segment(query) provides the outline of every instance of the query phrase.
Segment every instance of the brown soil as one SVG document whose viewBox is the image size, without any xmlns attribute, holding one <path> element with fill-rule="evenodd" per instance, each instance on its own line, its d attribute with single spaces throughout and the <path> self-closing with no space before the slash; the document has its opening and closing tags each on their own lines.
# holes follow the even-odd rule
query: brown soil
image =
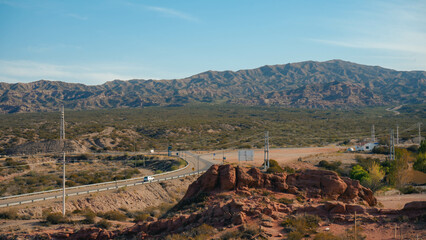
<svg viewBox="0 0 426 240">
<path fill-rule="evenodd" d="M 304 162 L 305 158 L 309 158 L 315 156 L 319 154 L 330 153 L 334 153 L 345 148 L 333 146 L 327 147 L 318 147 L 296 148 L 285 148 L 269 149 L 269 158 L 277 161 L 281 164 L 288 165 L 294 165 L 300 157 Z M 202 157 L 206 159 L 213 160 L 213 159 L 219 163 L 222 162 L 223 155 L 226 158 L 225 163 L 238 163 L 238 150 L 227 150 L 223 152 L 218 151 L 203 153 Z M 258 167 L 262 165 L 264 161 L 264 149 L 254 149 L 254 162 L 240 162 L 240 165 L 249 167 L 254 166 Z M 298 168 L 307 167 L 311 164 L 305 164 L 298 162 Z M 215 156 L 212 154 L 215 153 Z"/>
<path fill-rule="evenodd" d="M 87 208 L 97 212 L 104 212 L 121 208 L 131 211 L 146 209 L 148 207 L 156 207 L 163 203 L 175 203 L 181 199 L 185 193 L 187 188 L 196 178 L 194 175 L 190 177 L 182 178 L 160 183 L 154 183 L 147 185 L 139 185 L 134 187 L 79 196 L 67 197 L 66 210 L 69 213 L 77 209 L 83 210 Z M 58 200 L 49 200 L 33 204 L 26 205 L 19 207 L 14 207 L 11 209 L 17 209 L 19 216 L 23 216 L 33 218 L 29 220 L 0 220 L 0 234 L 13 232 L 17 234 L 21 233 L 30 232 L 37 230 L 56 229 L 70 226 L 67 224 L 63 224 L 51 226 L 44 226 L 39 223 L 42 221 L 42 212 L 49 209 L 53 212 L 62 212 L 62 201 Z M 128 222 L 114 223 L 122 226 L 118 227 L 128 227 L 133 225 L 130 218 Z M 0 209 L 1 212 L 5 209 Z"/>
</svg>

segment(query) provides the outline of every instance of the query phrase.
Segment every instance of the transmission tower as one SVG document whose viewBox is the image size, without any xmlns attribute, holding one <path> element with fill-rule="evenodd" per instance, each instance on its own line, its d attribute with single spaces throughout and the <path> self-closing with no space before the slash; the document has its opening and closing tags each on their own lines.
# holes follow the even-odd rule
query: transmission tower
<svg viewBox="0 0 426 240">
<path fill-rule="evenodd" d="M 264 169 L 266 170 L 270 167 L 269 160 L 269 131 L 266 131 L 265 134 L 265 140 L 264 157 Z"/>
<path fill-rule="evenodd" d="M 65 168 L 66 164 L 65 151 L 65 129 L 64 110 L 64 106 L 62 106 L 61 109 L 61 115 L 60 134 L 60 141 L 63 149 L 63 207 L 62 212 L 64 217 L 66 213 L 65 206 L 65 199 L 66 195 L 65 190 Z"/>
<path fill-rule="evenodd" d="M 399 145 L 399 127 L 397 124 L 396 129 L 396 145 Z"/>
<path fill-rule="evenodd" d="M 390 133 L 390 142 L 389 146 L 390 160 L 395 160 L 395 154 L 394 139 L 394 130 L 392 129 Z"/>
</svg>

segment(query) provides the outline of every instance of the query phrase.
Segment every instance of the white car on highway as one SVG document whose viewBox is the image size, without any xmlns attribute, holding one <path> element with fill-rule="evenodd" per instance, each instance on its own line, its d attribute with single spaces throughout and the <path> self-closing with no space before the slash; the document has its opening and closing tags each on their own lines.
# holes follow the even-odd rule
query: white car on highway
<svg viewBox="0 0 426 240">
<path fill-rule="evenodd" d="M 154 177 L 150 176 L 145 176 L 143 181 L 146 182 L 148 182 L 154 180 Z"/>
</svg>

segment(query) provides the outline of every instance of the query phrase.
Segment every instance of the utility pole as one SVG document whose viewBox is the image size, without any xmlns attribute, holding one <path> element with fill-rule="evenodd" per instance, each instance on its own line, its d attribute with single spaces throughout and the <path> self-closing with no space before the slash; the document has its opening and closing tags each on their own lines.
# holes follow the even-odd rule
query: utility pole
<svg viewBox="0 0 426 240">
<path fill-rule="evenodd" d="M 270 167 L 269 160 L 269 131 L 266 131 L 265 134 L 265 140 L 264 157 L 264 170 L 266 170 Z"/>
<path fill-rule="evenodd" d="M 396 145 L 399 145 L 399 127 L 397 124 L 396 129 Z"/>
<path fill-rule="evenodd" d="M 374 125 L 373 123 L 371 131 L 371 136 L 373 144 L 375 141 L 376 143 L 375 136 L 375 130 Z"/>
<path fill-rule="evenodd" d="M 421 144 L 421 123 L 419 121 L 418 125 L 418 129 L 419 141 L 419 147 Z"/>
<path fill-rule="evenodd" d="M 62 212 L 64 217 L 66 213 L 65 206 L 65 200 L 66 196 L 65 189 L 65 181 L 66 183 L 65 176 L 66 165 L 65 150 L 65 128 L 64 111 L 64 107 L 62 104 L 61 111 L 61 121 L 60 138 L 61 144 L 63 148 L 63 207 Z"/>
</svg>

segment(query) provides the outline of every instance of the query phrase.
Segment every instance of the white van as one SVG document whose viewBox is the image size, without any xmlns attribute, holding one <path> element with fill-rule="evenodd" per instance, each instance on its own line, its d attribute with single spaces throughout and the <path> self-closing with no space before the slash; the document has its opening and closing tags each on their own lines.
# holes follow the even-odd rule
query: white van
<svg viewBox="0 0 426 240">
<path fill-rule="evenodd" d="M 144 182 L 148 182 L 154 180 L 154 177 L 150 176 L 145 176 L 144 178 Z"/>
</svg>

